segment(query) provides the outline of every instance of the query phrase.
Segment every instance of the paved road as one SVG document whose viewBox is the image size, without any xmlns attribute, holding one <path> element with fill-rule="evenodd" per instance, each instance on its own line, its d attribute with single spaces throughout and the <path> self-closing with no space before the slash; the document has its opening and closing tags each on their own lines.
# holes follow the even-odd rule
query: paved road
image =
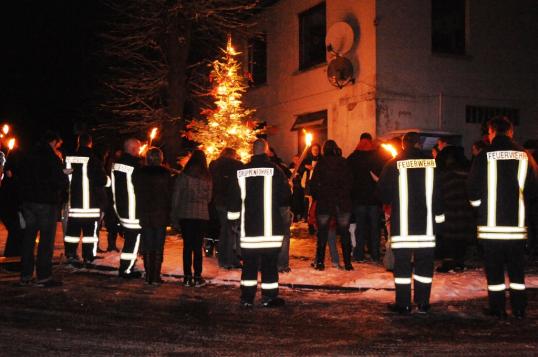
<svg viewBox="0 0 538 357">
<path fill-rule="evenodd" d="M 282 289 L 281 295 L 289 302 L 283 309 L 269 310 L 258 306 L 251 310 L 244 310 L 238 307 L 238 288 L 228 286 L 208 286 L 198 289 L 181 287 L 176 283 L 167 283 L 159 287 L 145 286 L 142 281 L 124 281 L 118 278 L 99 274 L 67 271 L 62 266 L 55 266 L 55 274 L 63 276 L 64 286 L 56 288 L 23 288 L 15 286 L 18 276 L 0 272 L 0 355 L 11 356 L 20 355 L 89 356 L 112 355 L 228 356 L 245 355 L 275 356 L 298 355 L 504 355 L 523 356 L 538 355 L 538 290 L 529 290 L 529 317 L 522 322 L 512 319 L 502 322 L 481 316 L 480 311 L 486 299 L 439 303 L 434 305 L 432 314 L 425 317 L 414 315 L 406 317 L 396 316 L 386 313 L 384 304 L 359 297 L 359 292 L 343 293 Z"/>
</svg>

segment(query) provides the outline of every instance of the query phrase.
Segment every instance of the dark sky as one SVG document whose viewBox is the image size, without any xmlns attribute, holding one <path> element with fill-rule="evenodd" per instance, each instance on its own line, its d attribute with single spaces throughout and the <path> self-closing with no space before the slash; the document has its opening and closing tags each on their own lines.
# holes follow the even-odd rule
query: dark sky
<svg viewBox="0 0 538 357">
<path fill-rule="evenodd" d="M 94 116 L 95 101 L 100 71 L 100 63 L 98 53 L 100 46 L 98 35 L 105 10 L 99 0 L 9 0 L 0 2 L 0 29 L 2 49 L 0 53 L 0 123 L 6 121 L 14 124 L 17 135 L 23 139 L 34 139 L 45 129 L 58 129 L 66 139 L 72 134 L 74 121 L 89 120 Z"/>
</svg>

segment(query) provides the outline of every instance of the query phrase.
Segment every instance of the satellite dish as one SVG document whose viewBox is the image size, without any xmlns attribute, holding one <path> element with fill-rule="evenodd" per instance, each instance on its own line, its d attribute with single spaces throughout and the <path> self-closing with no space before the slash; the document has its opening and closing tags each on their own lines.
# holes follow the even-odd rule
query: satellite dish
<svg viewBox="0 0 538 357">
<path fill-rule="evenodd" d="M 353 75 L 354 71 L 353 65 L 349 59 L 337 55 L 337 57 L 330 62 L 328 66 L 327 72 L 328 80 L 332 85 L 341 89 L 345 86 L 350 83 L 354 83 L 355 80 Z"/>
<path fill-rule="evenodd" d="M 354 35 L 353 30 L 350 25 L 345 22 L 337 22 L 331 26 L 326 36 L 326 40 L 325 41 L 328 52 L 334 53 L 337 55 L 341 56 L 349 52 L 353 45 L 354 39 Z"/>
</svg>

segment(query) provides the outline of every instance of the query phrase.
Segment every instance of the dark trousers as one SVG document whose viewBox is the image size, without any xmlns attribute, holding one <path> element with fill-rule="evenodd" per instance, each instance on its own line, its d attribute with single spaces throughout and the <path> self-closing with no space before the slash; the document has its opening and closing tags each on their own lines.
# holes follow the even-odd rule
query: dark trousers
<svg viewBox="0 0 538 357">
<path fill-rule="evenodd" d="M 354 207 L 354 214 L 356 222 L 356 229 L 355 234 L 357 243 L 353 253 L 354 258 L 358 260 L 364 260 L 364 250 L 366 243 L 372 260 L 377 261 L 380 259 L 380 229 L 379 225 L 380 221 L 380 207 L 376 205 L 358 205 Z"/>
<path fill-rule="evenodd" d="M 231 268 L 239 265 L 238 252 L 237 245 L 239 233 L 238 229 L 234 229 L 234 225 L 237 225 L 237 221 L 228 220 L 227 215 L 227 208 L 217 206 L 216 208 L 218 216 L 220 228 L 218 246 L 218 262 L 220 267 L 227 268 Z"/>
<path fill-rule="evenodd" d="M 418 248 L 414 249 L 408 248 L 400 248 L 396 249 L 392 249 L 394 256 L 394 273 L 396 292 L 396 304 L 403 307 L 411 305 L 411 277 L 414 281 L 414 302 L 417 304 L 429 304 L 429 300 L 431 291 L 431 284 L 433 276 L 434 260 L 434 248 Z M 414 256 L 414 272 L 413 270 L 412 259 Z"/>
<path fill-rule="evenodd" d="M 141 229 L 135 229 L 127 228 L 123 227 L 124 233 L 124 245 L 122 251 L 120 255 L 120 261 L 119 274 L 131 274 L 136 263 L 137 257 L 141 242 Z"/>
<path fill-rule="evenodd" d="M 345 265 L 351 265 L 351 245 L 349 227 L 350 218 L 351 214 L 348 212 L 342 212 L 337 208 L 336 220 L 337 222 L 337 232 L 341 238 L 342 251 Z M 317 236 L 316 262 L 324 264 L 326 246 L 328 238 L 329 226 L 331 215 L 327 214 L 317 214 L 318 231 Z"/>
<path fill-rule="evenodd" d="M 448 259 L 452 260 L 455 264 L 460 265 L 464 265 L 465 256 L 466 252 L 467 244 L 467 239 L 444 239 L 443 243 L 442 252 L 443 252 L 442 256 L 444 259 Z"/>
<path fill-rule="evenodd" d="M 207 225 L 207 221 L 199 219 L 181 219 L 180 223 L 184 246 L 183 247 L 183 264 L 184 276 L 192 276 L 192 268 L 194 268 L 194 276 L 199 278 L 202 274 L 202 247 L 205 225 Z"/>
<path fill-rule="evenodd" d="M 24 231 L 21 226 L 20 222 L 19 213 L 16 207 L 2 207 L 0 210 L 0 219 L 5 226 L 8 232 L 4 253 L 4 256 L 9 257 L 21 256 L 22 252 L 23 237 Z M 9 202 L 3 202 L 0 204 L 9 205 Z"/>
<path fill-rule="evenodd" d="M 284 227 L 284 234 L 282 244 L 279 255 L 278 260 L 278 269 L 285 269 L 289 267 L 289 259 L 290 237 L 291 233 L 290 231 L 290 227 L 292 219 L 292 215 L 289 207 L 280 207 L 280 214 L 281 214 Z"/>
<path fill-rule="evenodd" d="M 143 244 L 145 249 L 145 253 L 154 252 L 162 254 L 163 252 L 166 234 L 166 227 L 145 227 L 143 226 L 141 231 Z"/>
<path fill-rule="evenodd" d="M 91 262 L 94 260 L 97 253 L 98 241 L 99 241 L 98 232 L 99 225 L 98 223 L 99 217 L 91 218 L 87 218 L 69 217 L 67 223 L 66 231 L 64 239 L 65 249 L 65 253 L 68 258 L 72 258 L 76 257 L 81 234 L 82 232 L 82 253 L 84 261 Z"/>
<path fill-rule="evenodd" d="M 107 230 L 107 249 L 112 250 L 117 248 L 116 245 L 117 237 L 121 229 L 119 221 L 112 207 L 110 207 L 105 211 L 104 220 L 105 226 Z"/>
<path fill-rule="evenodd" d="M 38 231 L 40 236 L 38 246 L 37 259 L 35 263 L 36 271 L 38 280 L 45 280 L 52 277 L 52 260 L 56 230 L 56 226 L 59 210 L 58 205 L 25 202 L 22 206 L 22 211 L 26 224 L 26 228 L 23 240 L 21 280 L 29 280 L 32 278 L 34 269 L 34 250 Z"/>
<path fill-rule="evenodd" d="M 261 286 L 262 292 L 262 298 L 268 299 L 278 297 L 278 270 L 277 266 L 279 249 L 272 248 L 270 249 L 242 249 L 243 265 L 241 279 L 241 300 L 253 303 L 257 288 L 257 280 L 258 270 L 260 267 L 262 282 Z"/>
<path fill-rule="evenodd" d="M 527 299 L 524 282 L 524 258 L 525 240 L 508 240 L 504 241 L 496 240 L 488 240 L 482 239 L 481 241 L 484 249 L 485 267 L 488 286 L 488 295 L 490 308 L 496 310 L 505 310 L 505 263 L 506 265 L 510 283 L 510 289 L 511 305 L 513 310 L 525 310 L 527 303 Z"/>
</svg>

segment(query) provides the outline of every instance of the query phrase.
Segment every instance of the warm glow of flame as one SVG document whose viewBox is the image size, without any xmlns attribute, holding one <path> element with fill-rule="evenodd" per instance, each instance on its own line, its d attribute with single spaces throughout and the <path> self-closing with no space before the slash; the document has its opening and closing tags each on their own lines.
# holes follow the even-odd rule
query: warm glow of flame
<svg viewBox="0 0 538 357">
<path fill-rule="evenodd" d="M 305 137 L 305 142 L 307 147 L 311 146 L 313 139 L 313 134 L 308 132 L 304 131 Z"/>
<path fill-rule="evenodd" d="M 241 149 L 238 152 L 239 157 L 242 162 L 247 162 L 249 157 L 249 152 L 245 150 Z"/>
<path fill-rule="evenodd" d="M 10 128 L 8 124 L 4 124 L 2 128 L 2 131 L 4 135 L 7 135 L 9 132 Z"/>
<path fill-rule="evenodd" d="M 139 151 L 139 155 L 141 155 L 145 154 L 146 151 L 148 147 L 148 144 L 144 144 L 140 147 Z"/>
<path fill-rule="evenodd" d="M 218 85 L 217 92 L 219 95 L 223 95 L 227 94 L 227 90 L 228 91 L 226 86 L 224 85 L 220 85 L 219 87 Z"/>
<path fill-rule="evenodd" d="M 228 38 L 227 47 L 226 52 L 231 55 L 234 56 L 238 54 L 234 48 L 232 44 L 231 36 L 229 37 Z"/>
<path fill-rule="evenodd" d="M 215 146 L 211 145 L 206 148 L 206 152 L 211 155 L 215 152 L 216 149 Z"/>
<path fill-rule="evenodd" d="M 8 146 L 7 144 L 9 150 L 12 150 L 15 146 L 16 140 L 15 138 L 11 138 L 10 140 L 9 138 L 8 144 Z"/>
<path fill-rule="evenodd" d="M 381 143 L 381 147 L 390 153 L 394 159 L 396 157 L 398 153 L 396 149 L 390 144 L 383 143 L 382 145 Z"/>
<path fill-rule="evenodd" d="M 153 128 L 152 129 L 150 133 L 150 139 L 153 140 L 154 140 L 157 135 L 158 130 L 159 129 L 155 127 Z"/>
</svg>

